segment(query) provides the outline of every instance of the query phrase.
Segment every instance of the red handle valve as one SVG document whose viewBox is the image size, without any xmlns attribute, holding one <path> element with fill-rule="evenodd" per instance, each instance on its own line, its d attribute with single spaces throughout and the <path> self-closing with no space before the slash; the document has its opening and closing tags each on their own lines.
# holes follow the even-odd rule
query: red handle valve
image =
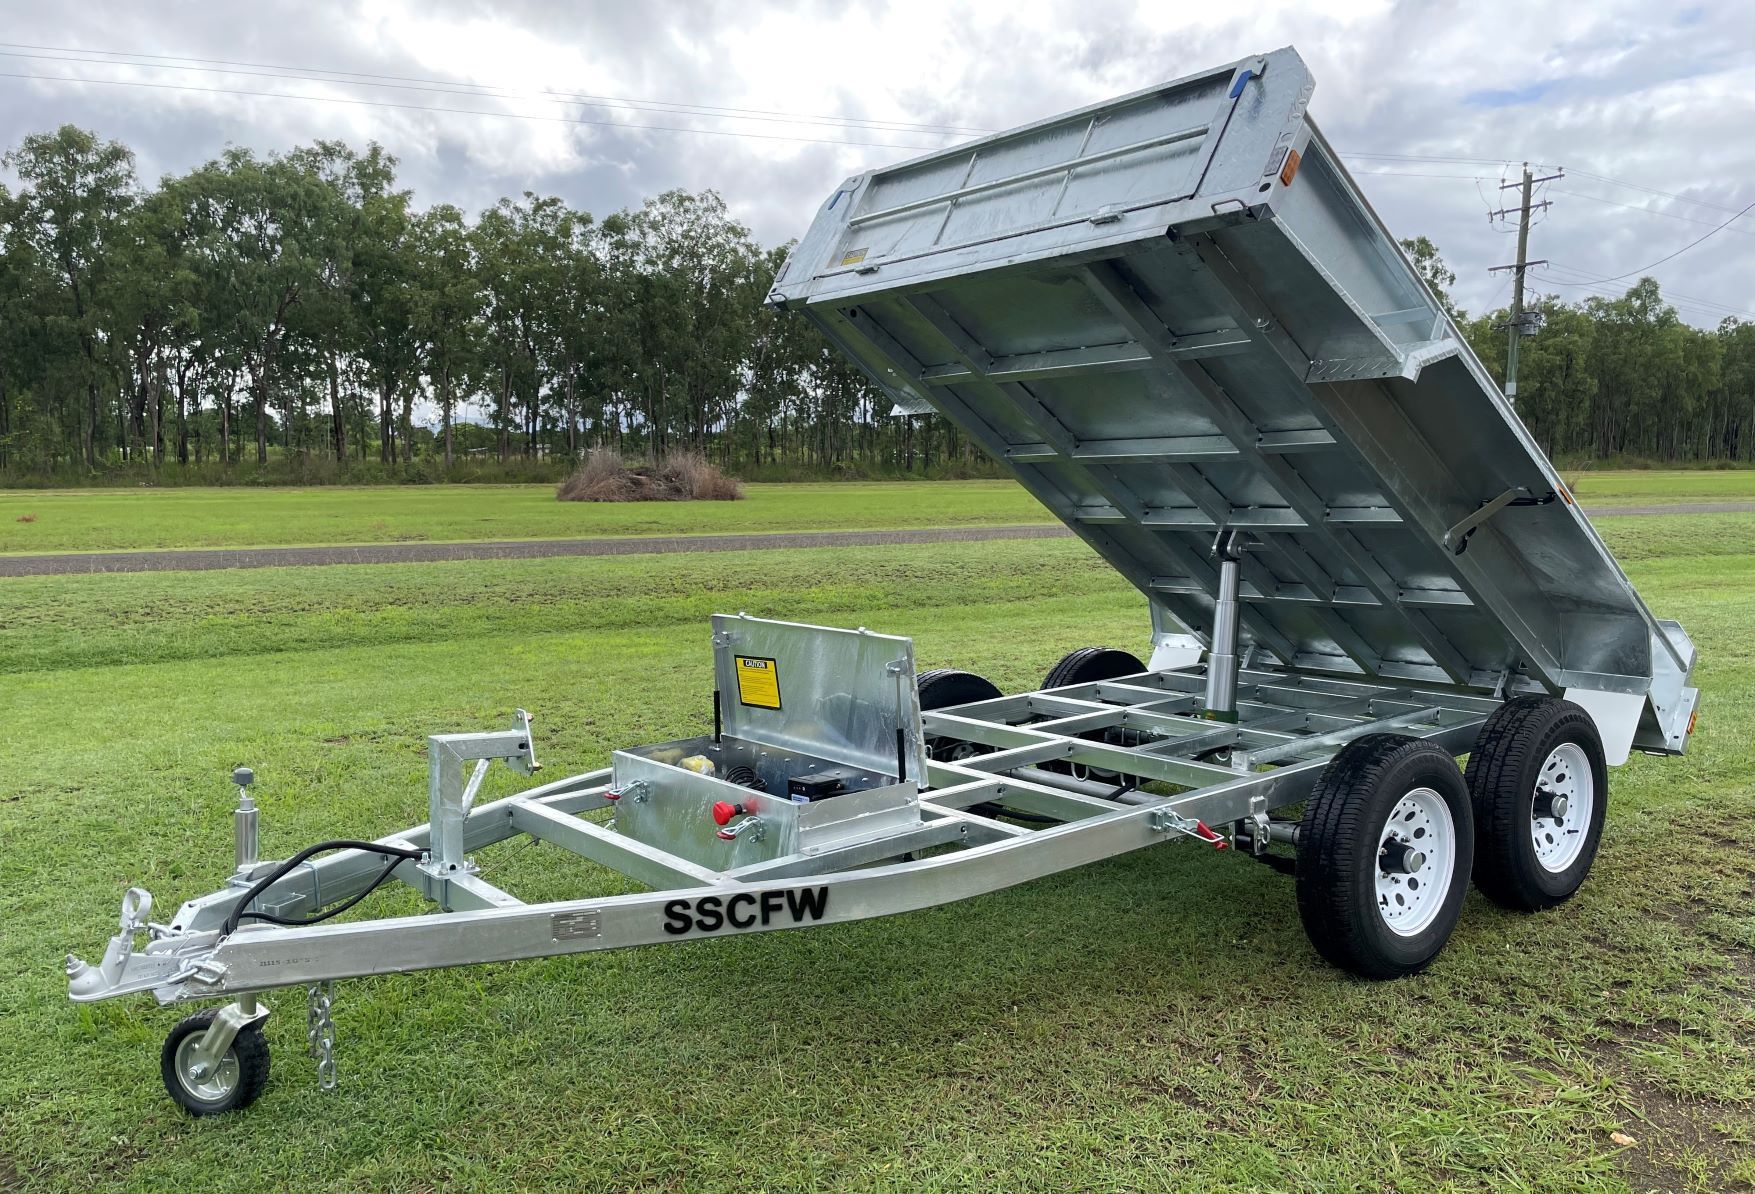
<svg viewBox="0 0 1755 1194">
<path fill-rule="evenodd" d="M 742 803 L 733 803 L 725 801 L 718 801 L 711 808 L 711 816 L 715 823 L 721 826 L 726 826 L 734 817 L 752 813 L 754 809 L 750 806 Z"/>
</svg>

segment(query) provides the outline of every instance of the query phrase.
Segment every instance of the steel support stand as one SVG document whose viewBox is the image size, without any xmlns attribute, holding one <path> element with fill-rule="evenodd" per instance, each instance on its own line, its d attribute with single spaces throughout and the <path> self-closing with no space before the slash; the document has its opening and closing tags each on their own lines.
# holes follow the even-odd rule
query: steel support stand
<svg viewBox="0 0 1755 1194">
<path fill-rule="evenodd" d="M 1214 543 L 1214 554 L 1219 562 L 1219 587 L 1215 605 L 1212 635 L 1207 664 L 1205 714 L 1208 719 L 1233 723 L 1237 721 L 1236 700 L 1238 665 L 1237 647 L 1238 631 L 1241 546 L 1240 537 L 1236 531 L 1222 531 Z"/>
</svg>

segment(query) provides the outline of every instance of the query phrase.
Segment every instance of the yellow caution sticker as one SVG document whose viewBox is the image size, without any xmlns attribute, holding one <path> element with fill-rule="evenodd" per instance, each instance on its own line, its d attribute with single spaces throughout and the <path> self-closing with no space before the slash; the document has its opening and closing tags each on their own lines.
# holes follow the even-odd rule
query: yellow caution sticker
<svg viewBox="0 0 1755 1194">
<path fill-rule="evenodd" d="M 844 267 L 861 263 L 865 260 L 868 250 L 862 247 L 845 252 L 839 264 Z"/>
<path fill-rule="evenodd" d="M 779 710 L 781 706 L 777 664 L 773 658 L 748 657 L 739 655 L 734 657 L 737 677 L 737 686 L 740 703 L 746 706 Z"/>
</svg>

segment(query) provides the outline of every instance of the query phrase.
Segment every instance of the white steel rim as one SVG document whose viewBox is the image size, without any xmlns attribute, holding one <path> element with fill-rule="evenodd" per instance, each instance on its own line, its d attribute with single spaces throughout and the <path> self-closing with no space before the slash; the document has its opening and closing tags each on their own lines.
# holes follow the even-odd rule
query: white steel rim
<svg viewBox="0 0 1755 1194">
<path fill-rule="evenodd" d="M 1454 820 L 1445 799 L 1434 789 L 1423 787 L 1410 790 L 1394 806 L 1380 831 L 1375 880 L 1379 912 L 1387 927 L 1398 936 L 1414 936 L 1428 928 L 1438 915 L 1448 895 L 1455 870 L 1457 845 Z M 1400 864 L 1411 850 L 1421 855 L 1418 865 L 1406 870 Z"/>
<path fill-rule="evenodd" d="M 1532 799 L 1530 829 L 1536 860 L 1543 869 L 1551 873 L 1563 872 L 1576 862 L 1584 847 L 1594 810 L 1594 776 L 1585 750 L 1575 743 L 1562 743 L 1549 754 L 1538 775 Z M 1564 810 L 1560 816 L 1553 815 L 1555 801 L 1564 801 Z"/>
<path fill-rule="evenodd" d="M 216 1066 L 207 1073 L 200 1073 L 195 1053 L 207 1034 L 203 1033 L 189 1033 L 179 1044 L 173 1064 L 179 1083 L 194 1097 L 202 1102 L 216 1103 L 225 1099 L 238 1084 L 240 1076 L 240 1066 L 235 1050 L 229 1048 Z"/>
</svg>

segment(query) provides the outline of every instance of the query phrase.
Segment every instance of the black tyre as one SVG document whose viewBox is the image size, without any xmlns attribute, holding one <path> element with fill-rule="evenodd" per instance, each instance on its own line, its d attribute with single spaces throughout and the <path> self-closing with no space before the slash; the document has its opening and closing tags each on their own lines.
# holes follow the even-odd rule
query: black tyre
<svg viewBox="0 0 1755 1194">
<path fill-rule="evenodd" d="M 919 675 L 916 679 L 921 711 L 940 709 L 996 698 L 1003 695 L 995 685 L 978 674 L 952 669 L 935 669 Z M 941 762 L 957 760 L 991 752 L 993 747 L 946 737 L 929 737 L 926 744 L 930 757 Z"/>
<path fill-rule="evenodd" d="M 242 1109 L 254 1102 L 265 1088 L 269 1074 L 269 1049 L 258 1023 L 241 1029 L 212 1073 L 197 1073 L 193 1053 L 216 1016 L 218 1009 L 208 1009 L 185 1018 L 168 1035 L 161 1053 L 161 1076 L 171 1097 L 193 1116 L 209 1116 Z"/>
<path fill-rule="evenodd" d="M 946 668 L 931 670 L 917 676 L 917 685 L 921 709 L 927 711 L 996 698 L 1004 695 L 991 682 L 975 673 Z"/>
<path fill-rule="evenodd" d="M 1068 653 L 1049 671 L 1042 684 L 1044 690 L 1076 684 L 1097 682 L 1146 671 L 1146 665 L 1135 656 L 1123 650 L 1100 647 L 1086 647 Z"/>
<path fill-rule="evenodd" d="M 1498 708 L 1483 727 L 1468 763 L 1466 775 L 1478 826 L 1473 880 L 1485 896 L 1504 907 L 1530 911 L 1551 907 L 1571 897 L 1585 881 L 1598 849 L 1607 806 L 1607 772 L 1599 733 L 1590 715 L 1575 703 L 1544 695 L 1517 697 Z"/>
<path fill-rule="evenodd" d="M 1062 657 L 1044 678 L 1042 688 L 1050 689 L 1077 684 L 1092 683 L 1146 671 L 1146 665 L 1132 654 L 1121 650 L 1102 647 L 1085 647 L 1073 651 Z M 1041 764 L 1044 770 L 1064 772 L 1077 778 L 1132 787 L 1133 782 L 1112 771 L 1058 762 Z M 1107 730 L 1081 735 L 1090 740 L 1118 746 L 1138 745 L 1138 735 L 1130 743 L 1121 732 Z"/>
<path fill-rule="evenodd" d="M 1298 839 L 1296 886 L 1301 920 L 1312 943 L 1327 961 L 1367 979 L 1393 979 L 1415 974 L 1427 967 L 1444 947 L 1456 925 L 1468 885 L 1474 851 L 1474 824 L 1468 791 L 1454 759 L 1436 744 L 1392 734 L 1375 734 L 1350 741 L 1326 766 L 1306 803 Z"/>
</svg>

